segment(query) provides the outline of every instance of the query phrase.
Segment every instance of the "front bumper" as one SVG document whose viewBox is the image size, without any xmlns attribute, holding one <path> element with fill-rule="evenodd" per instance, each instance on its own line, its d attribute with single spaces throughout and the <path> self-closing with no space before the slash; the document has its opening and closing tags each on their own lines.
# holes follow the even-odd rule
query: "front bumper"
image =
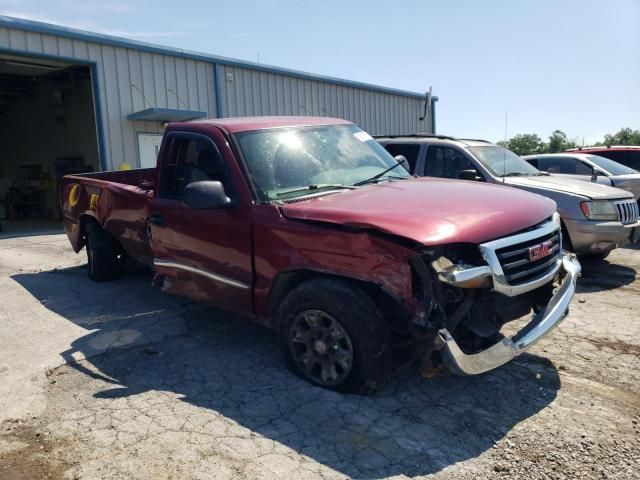
<svg viewBox="0 0 640 480">
<path fill-rule="evenodd" d="M 449 369 L 458 374 L 465 375 L 471 375 L 483 373 L 498 367 L 508 362 L 525 351 L 561 323 L 568 314 L 568 307 L 575 292 L 577 279 L 581 271 L 581 267 L 575 255 L 564 254 L 562 260 L 562 268 L 566 274 L 563 279 L 561 284 L 545 309 L 535 314 L 530 322 L 519 332 L 511 338 L 505 338 L 492 346 L 476 354 L 465 354 L 447 329 L 441 329 L 438 333 L 438 340 L 440 344 L 442 357 Z"/>
<path fill-rule="evenodd" d="M 600 221 L 563 219 L 574 251 L 579 254 L 586 253 L 595 253 L 606 252 L 623 246 L 631 240 L 633 230 L 640 227 L 640 221 L 633 224 L 625 225 L 617 221 Z"/>
</svg>

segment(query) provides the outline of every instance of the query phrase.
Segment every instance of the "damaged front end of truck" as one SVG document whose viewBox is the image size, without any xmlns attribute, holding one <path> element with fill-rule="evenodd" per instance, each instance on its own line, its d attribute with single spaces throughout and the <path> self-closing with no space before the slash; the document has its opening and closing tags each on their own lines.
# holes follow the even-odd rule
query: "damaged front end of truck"
<svg viewBox="0 0 640 480">
<path fill-rule="evenodd" d="M 470 375 L 483 373 L 506 363 L 526 350 L 554 328 L 566 317 L 580 271 L 580 265 L 574 255 L 563 252 L 559 219 L 556 213 L 550 219 L 523 232 L 478 245 L 458 244 L 425 248 L 410 260 L 413 277 L 413 289 L 416 305 L 411 328 L 417 336 L 421 335 L 431 341 L 421 342 L 422 368 L 424 376 L 431 376 L 442 363 L 457 374 Z M 504 337 L 500 332 L 503 325 L 530 314 L 532 319 L 513 337 Z"/>
</svg>

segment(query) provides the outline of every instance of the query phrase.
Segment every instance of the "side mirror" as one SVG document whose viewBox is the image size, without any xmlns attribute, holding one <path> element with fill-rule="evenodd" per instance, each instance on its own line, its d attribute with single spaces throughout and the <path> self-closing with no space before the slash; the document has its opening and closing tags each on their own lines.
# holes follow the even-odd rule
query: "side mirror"
<svg viewBox="0 0 640 480">
<path fill-rule="evenodd" d="M 592 172 L 591 181 L 595 182 L 597 179 L 598 175 L 604 175 L 604 172 L 600 169 L 598 167 L 594 167 Z"/>
<path fill-rule="evenodd" d="M 189 183 L 185 188 L 183 194 L 183 204 L 191 208 L 200 209 L 222 208 L 231 205 L 231 200 L 227 195 L 221 182 L 217 181 L 199 181 Z"/>
<path fill-rule="evenodd" d="M 477 171 L 474 169 L 467 169 L 469 170 L 464 170 L 460 171 L 458 178 L 462 180 L 471 180 L 475 181 L 482 180 L 482 177 L 479 176 Z"/>
<path fill-rule="evenodd" d="M 407 159 L 404 155 L 398 155 L 393 158 L 397 161 L 396 162 L 400 163 L 407 172 L 411 173 L 410 169 L 411 169 L 410 165 Z"/>
</svg>

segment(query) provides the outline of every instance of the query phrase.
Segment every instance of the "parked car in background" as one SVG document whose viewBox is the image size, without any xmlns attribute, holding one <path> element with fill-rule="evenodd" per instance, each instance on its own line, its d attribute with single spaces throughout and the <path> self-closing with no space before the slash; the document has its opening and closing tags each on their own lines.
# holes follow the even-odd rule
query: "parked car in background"
<svg viewBox="0 0 640 480">
<path fill-rule="evenodd" d="M 568 153 L 581 153 L 597 155 L 613 160 L 632 169 L 640 171 L 640 146 L 600 146 L 596 147 L 580 147 L 567 150 Z"/>
<path fill-rule="evenodd" d="M 483 140 L 461 139 L 442 135 L 416 134 L 417 135 L 376 137 L 378 141 L 393 155 L 404 155 L 407 159 L 412 172 L 420 176 L 426 176 L 478 181 L 508 186 L 539 194 L 552 199 L 557 203 L 563 226 L 563 247 L 586 257 L 604 258 L 614 249 L 633 241 L 637 241 L 640 231 L 638 204 L 632 194 L 627 191 L 574 179 L 554 177 L 540 171 L 512 152 L 502 147 Z"/>
<path fill-rule="evenodd" d="M 411 177 L 373 138 L 350 122 L 333 118 L 295 117 L 225 118 L 168 125 L 155 169 L 65 176 L 59 189 L 65 230 L 76 253 L 86 246 L 90 278 L 97 281 L 114 279 L 124 258 L 131 257 L 152 267 L 162 289 L 237 312 L 278 331 L 287 362 L 298 375 L 322 387 L 360 393 L 375 391 L 389 379 L 396 354 L 420 358 L 428 372 L 444 361 L 454 373 L 479 374 L 508 362 L 554 328 L 566 316 L 580 270 L 578 261 L 560 249 L 560 223 L 554 202 L 526 192 L 509 191 L 495 186 Z M 511 339 L 499 334 L 503 324 L 534 312 L 529 324 Z"/>
<path fill-rule="evenodd" d="M 530 155 L 522 157 L 532 165 L 540 170 L 557 176 L 593 182 L 623 189 L 632 193 L 637 201 L 640 196 L 640 172 L 607 158 L 595 155 L 580 153 L 557 153 L 553 154 Z"/>
</svg>

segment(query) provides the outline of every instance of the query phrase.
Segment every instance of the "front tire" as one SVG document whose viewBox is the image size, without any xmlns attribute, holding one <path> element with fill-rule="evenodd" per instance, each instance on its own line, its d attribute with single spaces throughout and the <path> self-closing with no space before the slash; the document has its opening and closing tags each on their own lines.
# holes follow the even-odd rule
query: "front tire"
<svg viewBox="0 0 640 480">
<path fill-rule="evenodd" d="M 89 273 L 89 278 L 94 281 L 99 282 L 107 281 L 115 279 L 119 274 L 121 269 L 120 252 L 119 246 L 113 237 L 105 231 L 98 224 L 92 223 L 87 226 L 85 237 Z"/>
<path fill-rule="evenodd" d="M 392 368 L 392 356 L 389 343 L 389 332 L 382 314 L 369 296 L 358 288 L 340 279 L 323 278 L 306 281 L 288 294 L 279 308 L 278 327 L 281 344 L 289 367 L 298 375 L 314 384 L 328 389 L 357 394 L 370 394 L 383 387 L 390 380 Z"/>
</svg>

